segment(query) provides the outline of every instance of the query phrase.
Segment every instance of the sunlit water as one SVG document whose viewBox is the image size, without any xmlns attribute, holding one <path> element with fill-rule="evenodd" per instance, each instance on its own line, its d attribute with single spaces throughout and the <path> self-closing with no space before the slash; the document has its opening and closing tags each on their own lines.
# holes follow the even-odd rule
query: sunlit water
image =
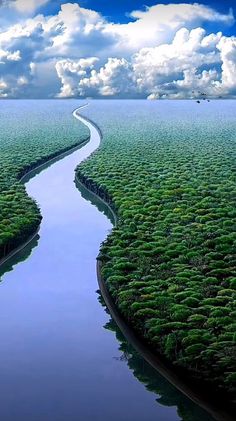
<svg viewBox="0 0 236 421">
<path fill-rule="evenodd" d="M 153 371 L 123 338 L 118 329 L 98 300 L 96 270 L 96 258 L 100 244 L 113 226 L 102 210 L 102 205 L 98 208 L 91 203 L 88 193 L 78 190 L 74 182 L 74 168 L 99 145 L 99 137 L 95 129 L 91 128 L 91 142 L 79 150 L 57 162 L 27 182 L 27 192 L 39 202 L 43 217 L 38 240 L 33 242 L 31 246 L 5 266 L 0 289 L 0 418 L 5 421 L 97 421 L 103 420 L 124 421 L 170 421 L 183 420 L 200 421 L 213 420 L 209 416 L 173 387 L 162 377 Z M 72 111 L 78 104 L 73 101 L 65 104 L 65 112 Z M 15 110 L 17 115 L 18 103 Z"/>
</svg>

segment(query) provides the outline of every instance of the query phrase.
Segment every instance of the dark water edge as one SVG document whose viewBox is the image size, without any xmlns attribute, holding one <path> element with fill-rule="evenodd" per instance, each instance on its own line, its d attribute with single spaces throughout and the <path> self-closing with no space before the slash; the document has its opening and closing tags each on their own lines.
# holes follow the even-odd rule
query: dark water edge
<svg viewBox="0 0 236 421">
<path fill-rule="evenodd" d="M 76 190 L 74 183 L 74 168 L 86 155 L 84 148 L 51 166 L 29 181 L 27 189 L 40 205 L 44 217 L 38 237 L 5 265 L 5 272 L 0 274 L 3 281 L 0 285 L 0 332 L 1 336 L 0 355 L 0 415 L 4 421 L 13 421 L 21 419 L 32 421 L 96 420 L 153 421 L 158 419 L 162 421 L 209 421 L 213 418 L 196 405 L 149 366 L 126 340 L 114 322 L 102 307 L 97 295 L 96 262 L 99 246 L 111 228 L 106 206 L 100 203 L 94 203 L 94 199 L 86 192 Z"/>
<path fill-rule="evenodd" d="M 227 401 L 227 397 L 220 394 L 207 385 L 197 381 L 191 378 L 188 373 L 184 373 L 183 370 L 178 370 L 160 356 L 156 356 L 143 341 L 142 338 L 138 337 L 131 327 L 129 327 L 117 308 L 107 289 L 104 281 L 101 275 L 101 262 L 98 257 L 97 266 L 98 283 L 100 288 L 99 292 L 99 300 L 104 307 L 107 313 L 112 317 L 106 327 L 116 333 L 116 337 L 121 343 L 121 351 L 123 347 L 134 356 L 145 365 L 149 375 L 154 379 L 158 376 L 165 380 L 166 384 L 172 385 L 174 389 L 176 388 L 194 403 L 208 413 L 214 420 L 221 421 L 235 421 L 234 417 L 235 409 L 230 402 Z M 110 206 L 105 200 L 98 195 L 96 187 L 96 192 L 92 190 L 90 184 L 88 187 L 76 178 L 76 185 L 83 197 L 105 214 L 109 219 L 113 225 L 117 225 L 117 218 Z M 147 383 L 146 385 L 147 389 L 158 392 L 160 387 L 152 390 Z M 126 360 L 131 369 L 126 351 L 123 359 Z M 144 383 L 146 383 L 140 379 L 138 374 L 137 378 Z"/>
</svg>

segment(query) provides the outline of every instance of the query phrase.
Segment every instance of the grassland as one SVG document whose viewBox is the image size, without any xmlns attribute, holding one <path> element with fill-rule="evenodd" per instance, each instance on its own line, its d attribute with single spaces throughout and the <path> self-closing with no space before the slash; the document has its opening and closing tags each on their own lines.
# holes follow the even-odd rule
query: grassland
<svg viewBox="0 0 236 421">
<path fill-rule="evenodd" d="M 72 117 L 73 105 L 71 104 L 65 106 L 65 102 L 45 101 L 5 101 L 0 104 L 0 112 L 1 116 L 0 123 L 0 259 L 7 255 L 14 249 L 28 239 L 37 229 L 41 220 L 40 210 L 34 200 L 28 197 L 24 185 L 19 182 L 20 178 L 30 170 L 63 152 L 77 145 L 90 135 L 86 128 Z"/>
<path fill-rule="evenodd" d="M 101 247 L 102 275 L 112 297 L 124 318 L 156 353 L 160 354 L 178 368 L 188 372 L 194 378 L 208 383 L 212 388 L 233 400 L 236 392 L 236 255 L 236 210 L 235 206 L 236 192 L 235 173 L 236 143 L 235 102 L 224 103 L 218 101 L 201 107 L 191 102 L 141 103 L 128 102 L 93 103 L 88 115 L 101 126 L 103 134 L 103 141 L 99 150 L 77 168 L 77 176 L 88 188 L 110 203 L 118 217 L 118 225 Z"/>
</svg>

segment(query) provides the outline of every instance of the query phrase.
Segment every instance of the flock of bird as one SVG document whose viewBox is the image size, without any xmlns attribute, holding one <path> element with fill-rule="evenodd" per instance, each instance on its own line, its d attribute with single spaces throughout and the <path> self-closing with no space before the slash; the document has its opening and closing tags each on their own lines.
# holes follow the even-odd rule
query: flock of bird
<svg viewBox="0 0 236 421">
<path fill-rule="evenodd" d="M 205 101 L 210 102 L 210 100 L 211 99 L 207 98 L 207 94 L 203 92 L 199 91 L 192 91 L 192 94 L 198 97 L 198 99 L 195 101 L 199 104 L 201 103 L 201 99 Z M 219 99 L 222 99 L 222 97 L 220 94 Z M 200 99 L 199 99 L 199 95 L 202 98 Z"/>
<path fill-rule="evenodd" d="M 203 100 L 209 102 L 210 102 L 210 99 L 207 98 L 207 94 L 203 92 L 199 91 L 197 92 L 197 96 L 198 96 L 200 95 L 202 99 Z M 202 102 L 200 101 L 202 100 L 198 99 L 195 101 L 199 104 Z M 192 91 L 192 94 L 195 95 L 195 91 Z"/>
</svg>

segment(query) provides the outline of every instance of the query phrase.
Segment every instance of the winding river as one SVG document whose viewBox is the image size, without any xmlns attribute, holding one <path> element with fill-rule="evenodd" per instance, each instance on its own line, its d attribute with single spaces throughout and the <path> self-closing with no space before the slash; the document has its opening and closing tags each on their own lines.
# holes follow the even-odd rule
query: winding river
<svg viewBox="0 0 236 421">
<path fill-rule="evenodd" d="M 96 259 L 100 244 L 113 226 L 105 207 L 81 187 L 77 188 L 74 182 L 74 168 L 98 147 L 100 140 L 99 132 L 91 123 L 79 116 L 77 112 L 73 114 L 90 128 L 91 138 L 89 143 L 48 167 L 26 182 L 27 193 L 36 199 L 41 209 L 43 219 L 38 236 L 23 250 L 13 257 L 1 268 L 0 299 L 0 417 L 5 421 L 101 421 L 174 421 L 179 420 L 204 421 L 213 419 L 171 385 L 150 367 L 125 339 L 102 305 L 97 292 Z"/>
</svg>

